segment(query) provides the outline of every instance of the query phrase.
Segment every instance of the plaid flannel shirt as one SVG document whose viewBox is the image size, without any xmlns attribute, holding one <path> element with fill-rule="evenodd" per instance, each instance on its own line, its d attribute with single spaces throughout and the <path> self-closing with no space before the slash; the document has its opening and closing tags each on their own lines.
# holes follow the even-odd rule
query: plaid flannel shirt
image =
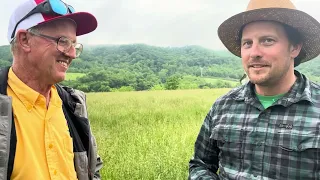
<svg viewBox="0 0 320 180">
<path fill-rule="evenodd" d="M 263 107 L 257 98 L 254 91 L 254 85 L 249 82 L 245 85 L 230 91 L 228 94 L 216 100 L 205 119 L 195 143 L 195 152 L 193 157 L 189 163 L 189 179 L 199 179 L 203 180 L 212 179 L 235 179 L 239 180 L 246 179 L 299 179 L 303 180 L 312 179 L 320 179 L 320 86 L 310 81 L 303 75 L 296 71 L 297 80 L 286 94 L 267 109 Z M 219 173 L 215 173 L 219 169 Z"/>
</svg>

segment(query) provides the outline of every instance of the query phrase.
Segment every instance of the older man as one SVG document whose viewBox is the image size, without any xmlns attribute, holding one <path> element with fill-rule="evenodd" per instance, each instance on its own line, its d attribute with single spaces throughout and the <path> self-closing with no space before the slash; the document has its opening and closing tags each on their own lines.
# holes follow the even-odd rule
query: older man
<svg viewBox="0 0 320 180">
<path fill-rule="evenodd" d="M 8 35 L 8 40 L 11 44 L 11 48 L 13 56 L 13 62 L 12 66 L 0 72 L 0 179 L 60 179 L 78 179 L 82 180 L 100 179 L 99 171 L 102 166 L 102 162 L 97 154 L 97 146 L 88 121 L 84 93 L 68 88 L 64 88 L 56 84 L 64 80 L 68 68 L 73 60 L 81 54 L 83 46 L 77 42 L 77 37 L 95 30 L 97 26 L 97 21 L 93 15 L 83 12 L 75 12 L 73 7 L 59 0 L 27 0 L 18 6 L 13 13 L 9 22 Z"/>
<path fill-rule="evenodd" d="M 320 51 L 320 26 L 319 22 L 306 13 L 296 10 L 293 4 L 288 0 L 251 0 L 248 7 L 247 11 L 231 17 L 221 24 L 218 30 L 219 37 L 229 51 L 242 58 L 243 67 L 250 81 L 244 85 L 232 90 L 227 94 L 216 100 L 205 119 L 195 144 L 195 153 L 189 164 L 189 179 L 301 179 L 320 179 L 320 86 L 310 81 L 302 74 L 294 70 L 294 67 L 319 55 Z"/>
</svg>

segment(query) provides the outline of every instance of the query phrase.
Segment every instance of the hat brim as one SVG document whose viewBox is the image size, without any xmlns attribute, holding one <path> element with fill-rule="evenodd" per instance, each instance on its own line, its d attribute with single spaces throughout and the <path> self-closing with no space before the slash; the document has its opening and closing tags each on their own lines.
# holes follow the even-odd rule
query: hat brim
<svg viewBox="0 0 320 180">
<path fill-rule="evenodd" d="M 76 35 L 79 36 L 89 33 L 93 31 L 97 28 L 97 21 L 95 17 L 91 14 L 86 12 L 75 12 L 77 13 L 68 14 L 63 16 L 59 16 L 52 18 L 51 18 L 40 23 L 38 25 L 43 24 L 59 19 L 63 19 L 67 18 L 68 19 L 72 19 L 77 25 Z"/>
<path fill-rule="evenodd" d="M 320 23 L 315 19 L 306 13 L 298 10 L 293 9 L 281 8 L 262 8 L 243 12 L 233 16 L 225 21 L 219 26 L 218 31 L 218 35 L 220 39 L 227 49 L 236 56 L 241 57 L 241 47 L 239 41 L 240 32 L 244 25 L 252 22 L 259 21 L 274 21 L 279 22 L 285 24 L 294 28 L 301 34 L 303 43 L 302 51 L 304 51 L 305 55 L 300 61 L 301 63 L 310 60 L 314 58 L 320 54 Z"/>
</svg>

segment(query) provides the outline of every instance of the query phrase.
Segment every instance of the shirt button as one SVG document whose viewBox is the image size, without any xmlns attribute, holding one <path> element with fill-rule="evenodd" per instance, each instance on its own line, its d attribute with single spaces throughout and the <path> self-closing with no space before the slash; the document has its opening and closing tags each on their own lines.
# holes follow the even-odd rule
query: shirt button
<svg viewBox="0 0 320 180">
<path fill-rule="evenodd" d="M 28 112 L 31 112 L 33 107 L 32 105 L 27 105 L 27 108 Z"/>
<path fill-rule="evenodd" d="M 53 145 L 51 144 L 49 144 L 49 148 L 52 149 L 53 147 Z"/>
</svg>

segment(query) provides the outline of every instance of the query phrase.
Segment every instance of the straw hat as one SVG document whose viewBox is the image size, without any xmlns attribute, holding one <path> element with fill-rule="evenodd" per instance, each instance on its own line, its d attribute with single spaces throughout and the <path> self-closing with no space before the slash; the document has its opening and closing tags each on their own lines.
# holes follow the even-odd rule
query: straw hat
<svg viewBox="0 0 320 180">
<path fill-rule="evenodd" d="M 292 27 L 298 31 L 301 35 L 303 43 L 303 46 L 299 56 L 294 60 L 298 60 L 301 63 L 305 62 L 314 58 L 320 54 L 320 23 L 315 19 L 306 13 L 301 11 L 297 10 L 293 4 L 290 0 L 250 0 L 249 4 L 246 11 L 233 16 L 225 21 L 219 26 L 218 31 L 219 38 L 229 51 L 235 55 L 241 58 L 241 48 L 239 42 L 239 34 L 242 28 L 247 24 L 251 22 L 264 20 L 269 21 L 274 21 L 282 23 Z M 302 52 L 306 55 L 301 56 Z"/>
</svg>

